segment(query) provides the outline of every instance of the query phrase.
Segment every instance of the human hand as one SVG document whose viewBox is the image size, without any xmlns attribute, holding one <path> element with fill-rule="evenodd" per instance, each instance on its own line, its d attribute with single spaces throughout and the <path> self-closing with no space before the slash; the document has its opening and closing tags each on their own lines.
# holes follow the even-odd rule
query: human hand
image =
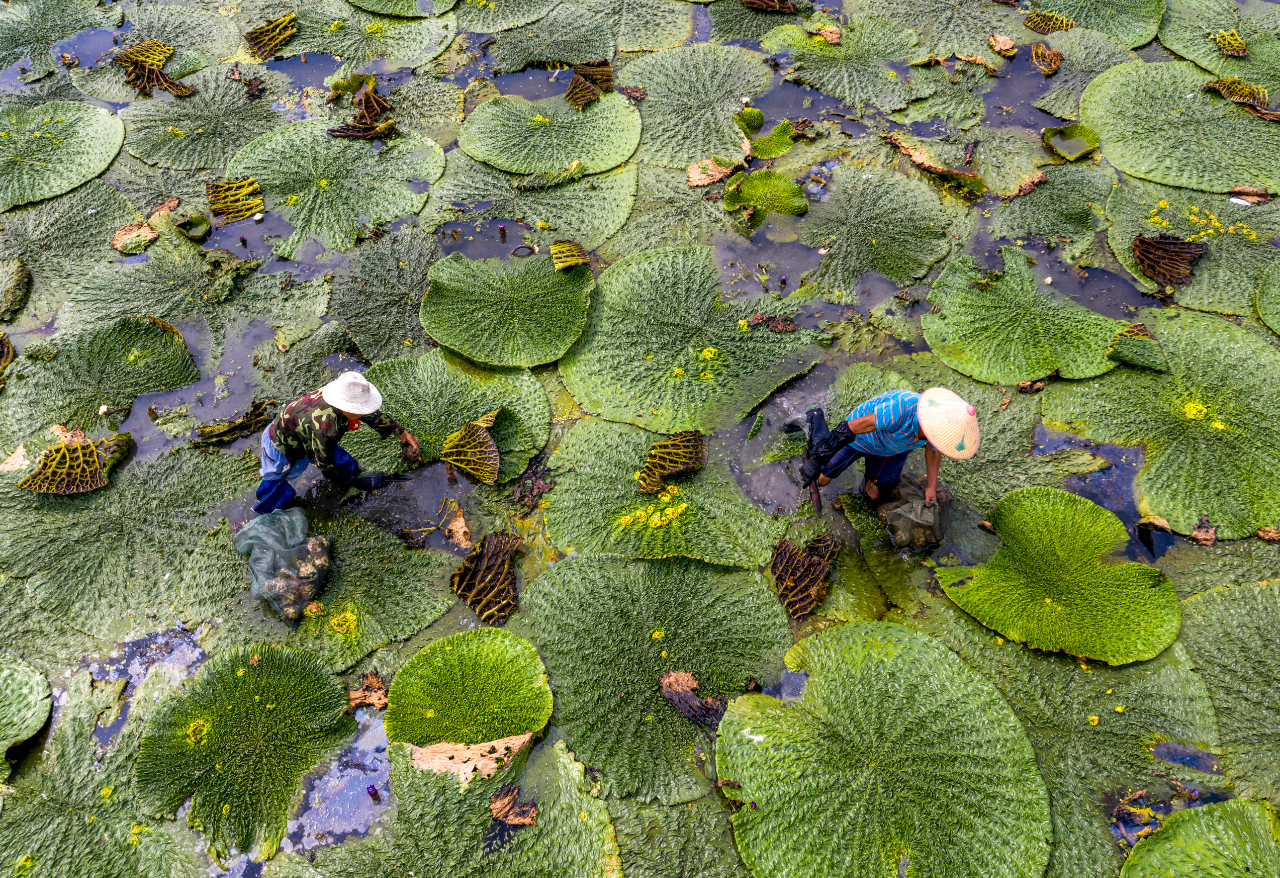
<svg viewBox="0 0 1280 878">
<path fill-rule="evenodd" d="M 418 441 L 410 432 L 406 431 L 401 434 L 401 450 L 402 456 L 405 460 L 416 461 L 420 458 L 420 446 Z"/>
<path fill-rule="evenodd" d="M 924 493 L 926 503 L 938 503 L 937 491 L 935 487 L 926 486 Z"/>
</svg>

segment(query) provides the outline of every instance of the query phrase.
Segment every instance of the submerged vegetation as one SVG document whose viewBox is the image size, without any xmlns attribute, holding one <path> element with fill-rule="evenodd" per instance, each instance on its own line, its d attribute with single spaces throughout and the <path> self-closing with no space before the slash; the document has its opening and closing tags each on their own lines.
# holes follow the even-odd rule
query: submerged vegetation
<svg viewBox="0 0 1280 878">
<path fill-rule="evenodd" d="M 0 293 L 0 878 L 189 878 L 222 873 L 279 878 L 1280 878 L 1280 420 L 1280 7 L 1224 0 L 846 0 L 837 8 L 796 0 L 9 0 L 0 9 Z M 259 598 L 236 540 L 255 504 L 261 430 L 289 401 L 354 368 L 379 389 L 382 409 L 419 443 L 351 424 L 340 446 L 363 466 L 362 492 L 307 471 L 285 549 L 254 551 L 280 587 L 311 577 L 286 616 Z M 935 506 L 922 453 L 874 498 L 857 465 L 815 495 L 806 490 L 806 428 L 836 425 L 877 394 L 940 387 L 960 395 L 981 428 L 970 458 L 941 460 Z"/>
</svg>

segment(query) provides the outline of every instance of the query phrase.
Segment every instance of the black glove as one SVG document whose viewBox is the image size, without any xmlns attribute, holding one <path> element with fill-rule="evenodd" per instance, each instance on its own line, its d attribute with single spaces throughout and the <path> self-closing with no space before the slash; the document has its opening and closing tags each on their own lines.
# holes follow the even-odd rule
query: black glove
<svg viewBox="0 0 1280 878">
<path fill-rule="evenodd" d="M 822 467 L 822 463 L 812 457 L 806 456 L 801 467 L 802 486 L 807 488 L 816 481 L 821 474 Z"/>
<path fill-rule="evenodd" d="M 825 464 L 840 450 L 852 443 L 855 438 L 846 421 L 841 421 L 834 430 L 830 430 L 820 438 L 811 437 L 810 444 L 810 455 Z"/>
<path fill-rule="evenodd" d="M 408 474 L 402 473 L 390 474 L 378 472 L 358 476 L 350 484 L 359 490 L 368 492 L 381 489 L 391 482 L 404 481 L 410 480 Z"/>
</svg>

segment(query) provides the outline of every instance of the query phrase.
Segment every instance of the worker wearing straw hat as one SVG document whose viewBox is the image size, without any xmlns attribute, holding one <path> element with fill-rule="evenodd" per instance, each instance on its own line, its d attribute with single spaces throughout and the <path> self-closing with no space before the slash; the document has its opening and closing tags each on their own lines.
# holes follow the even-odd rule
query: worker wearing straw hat
<svg viewBox="0 0 1280 878">
<path fill-rule="evenodd" d="M 875 506 L 889 497 L 901 474 L 911 449 L 925 449 L 927 478 L 925 501 L 936 502 L 938 471 L 942 455 L 958 460 L 970 459 L 978 450 L 980 439 L 975 409 L 948 388 L 933 387 L 920 394 L 907 390 L 891 390 L 859 405 L 833 430 L 828 429 L 823 409 L 815 408 L 807 412 L 810 434 L 801 473 L 817 511 L 821 510 L 819 487 L 827 484 L 860 457 L 864 459 L 864 482 L 861 493 Z"/>
</svg>

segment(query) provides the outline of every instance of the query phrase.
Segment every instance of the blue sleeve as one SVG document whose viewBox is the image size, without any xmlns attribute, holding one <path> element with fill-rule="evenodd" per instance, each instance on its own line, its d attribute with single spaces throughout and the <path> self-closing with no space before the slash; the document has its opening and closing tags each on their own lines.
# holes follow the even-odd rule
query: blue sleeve
<svg viewBox="0 0 1280 878">
<path fill-rule="evenodd" d="M 899 393 L 890 392 L 882 395 L 870 401 L 874 406 L 875 419 L 877 431 L 892 433 L 897 431 L 901 426 L 906 413 L 906 406 Z"/>
<path fill-rule="evenodd" d="M 846 420 L 850 421 L 875 411 L 875 405 L 881 397 L 876 397 L 862 403 L 850 412 Z M 877 427 L 879 420 L 877 417 Z"/>
</svg>

